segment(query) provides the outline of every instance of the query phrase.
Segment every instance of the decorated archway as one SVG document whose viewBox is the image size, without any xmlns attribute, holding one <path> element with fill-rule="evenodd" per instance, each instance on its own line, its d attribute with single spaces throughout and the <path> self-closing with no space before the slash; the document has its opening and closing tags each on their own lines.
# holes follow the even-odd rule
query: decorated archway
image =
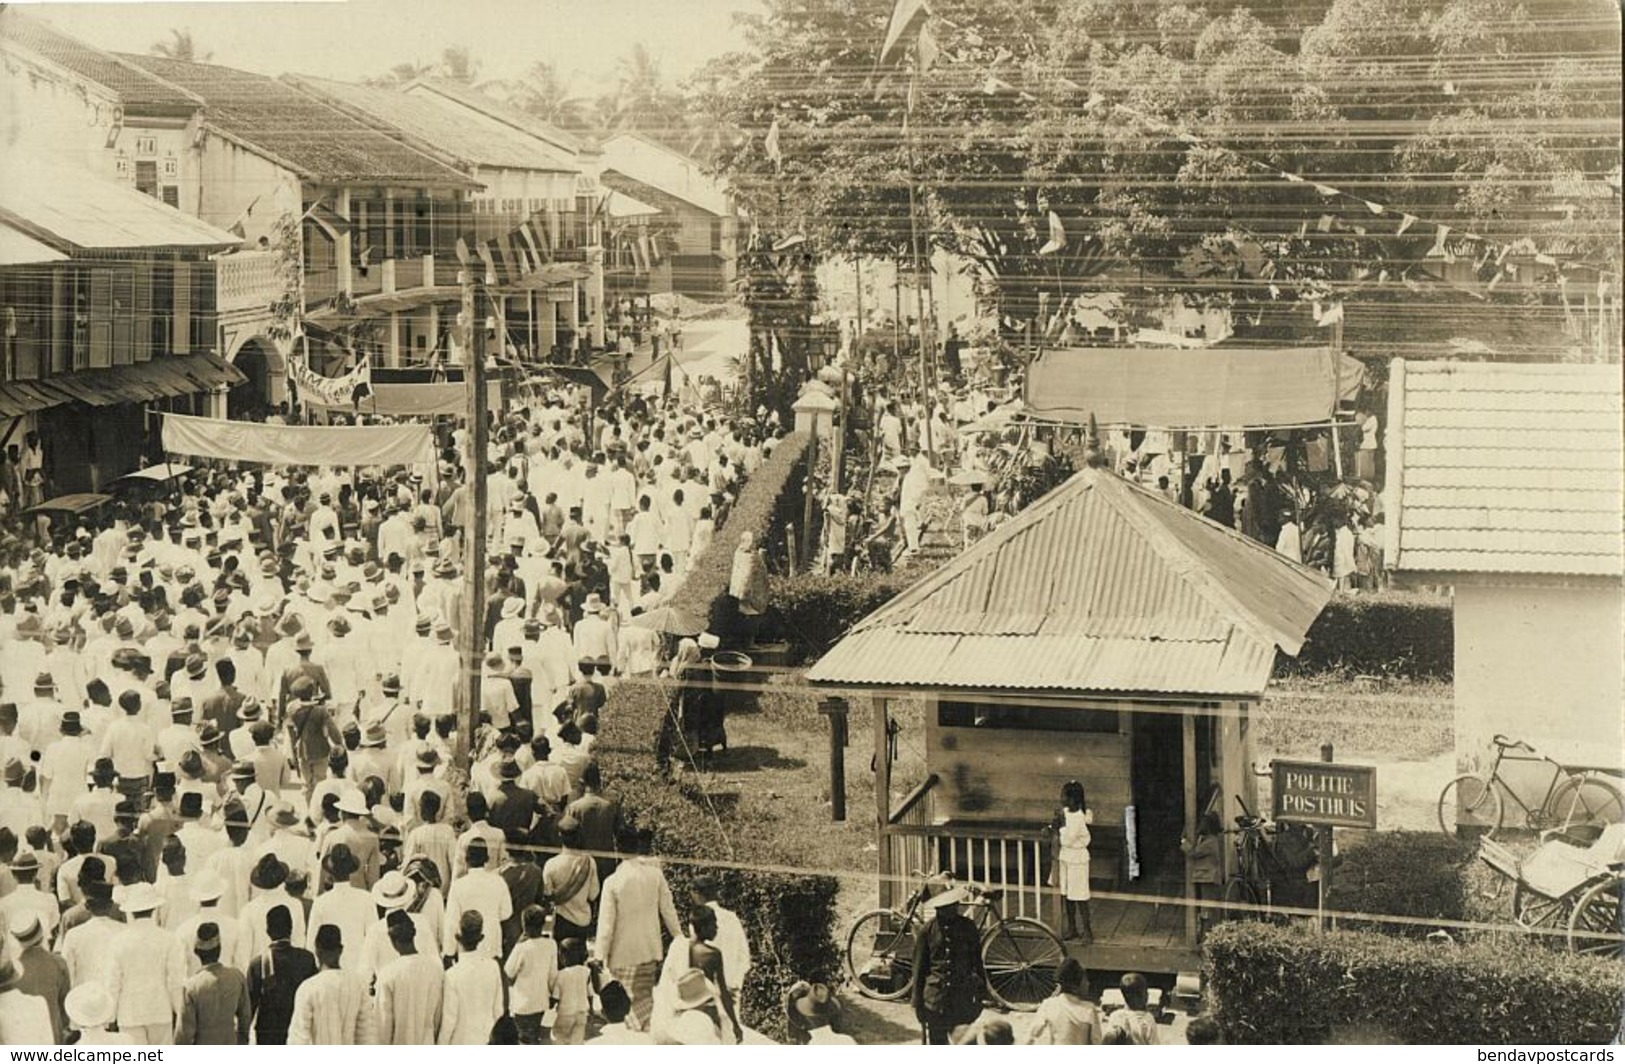
<svg viewBox="0 0 1625 1064">
<path fill-rule="evenodd" d="M 283 356 L 273 341 L 262 336 L 254 336 L 245 341 L 230 355 L 230 360 L 244 375 L 246 380 L 231 389 L 227 398 L 228 417 L 259 420 L 285 398 L 286 367 Z"/>
</svg>

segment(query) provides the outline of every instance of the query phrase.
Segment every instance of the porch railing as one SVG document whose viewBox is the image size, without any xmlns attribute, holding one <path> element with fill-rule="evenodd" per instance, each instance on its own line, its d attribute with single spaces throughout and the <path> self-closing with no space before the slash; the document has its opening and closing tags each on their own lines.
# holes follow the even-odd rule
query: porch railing
<svg viewBox="0 0 1625 1064">
<path fill-rule="evenodd" d="M 880 896 L 882 906 L 900 907 L 917 885 L 907 879 L 914 870 L 930 874 L 946 872 L 958 880 L 1001 892 L 1000 906 L 1006 918 L 1023 917 L 1047 920 L 1043 887 L 1046 871 L 1045 838 L 1040 829 L 1015 825 L 935 824 L 934 789 L 939 779 L 934 773 L 907 795 L 893 813 L 882 833 L 883 861 Z"/>
</svg>

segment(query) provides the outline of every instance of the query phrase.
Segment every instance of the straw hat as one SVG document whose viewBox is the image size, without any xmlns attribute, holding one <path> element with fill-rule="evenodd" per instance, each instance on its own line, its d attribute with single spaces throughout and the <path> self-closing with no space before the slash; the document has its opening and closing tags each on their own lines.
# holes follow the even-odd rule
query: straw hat
<svg viewBox="0 0 1625 1064">
<path fill-rule="evenodd" d="M 415 892 L 411 882 L 400 871 L 391 871 L 379 879 L 372 889 L 371 894 L 376 905 L 387 912 L 401 909 L 413 899 Z"/>
<path fill-rule="evenodd" d="M 80 1029 L 103 1027 L 112 1021 L 115 1011 L 115 1002 L 100 982 L 90 981 L 77 986 L 66 995 L 64 1009 L 73 1026 Z"/>
</svg>

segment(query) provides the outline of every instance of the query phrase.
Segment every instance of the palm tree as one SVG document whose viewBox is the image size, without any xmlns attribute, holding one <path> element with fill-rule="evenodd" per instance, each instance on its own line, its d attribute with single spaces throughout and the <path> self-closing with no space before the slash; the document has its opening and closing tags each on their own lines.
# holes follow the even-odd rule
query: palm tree
<svg viewBox="0 0 1625 1064">
<path fill-rule="evenodd" d="M 199 53 L 190 29 L 172 29 L 170 29 L 171 40 L 155 42 L 149 49 L 150 54 L 161 57 L 192 62 L 208 62 L 212 57 L 212 52 Z"/>
<path fill-rule="evenodd" d="M 507 99 L 510 104 L 552 125 L 566 129 L 581 130 L 590 125 L 587 113 L 588 101 L 584 98 L 573 94 L 567 78 L 561 77 L 554 64 L 539 60 L 531 66 L 522 79 L 508 86 Z"/>
<path fill-rule="evenodd" d="M 363 83 L 375 87 L 395 88 L 402 87 L 419 78 L 435 74 L 435 65 L 412 61 L 395 64 L 386 74 L 376 77 L 363 79 Z"/>
<path fill-rule="evenodd" d="M 665 84 L 658 61 L 640 41 L 617 62 L 618 86 L 608 110 L 608 125 L 613 129 L 670 135 L 675 129 L 677 115 L 673 96 Z M 606 110 L 601 101 L 600 110 Z"/>
<path fill-rule="evenodd" d="M 437 72 L 441 77 L 473 87 L 482 65 L 480 61 L 474 58 L 469 48 L 465 45 L 449 46 L 443 50 Z"/>
</svg>

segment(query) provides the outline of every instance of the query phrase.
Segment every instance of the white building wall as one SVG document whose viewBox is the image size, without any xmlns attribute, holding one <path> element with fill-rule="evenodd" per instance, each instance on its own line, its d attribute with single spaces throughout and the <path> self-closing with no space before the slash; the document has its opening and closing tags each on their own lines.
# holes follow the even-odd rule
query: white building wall
<svg viewBox="0 0 1625 1064">
<path fill-rule="evenodd" d="M 1504 586 L 1457 586 L 1454 599 L 1454 684 L 1457 758 L 1466 769 L 1488 765 L 1490 737 L 1498 733 L 1522 740 L 1566 764 L 1619 768 L 1625 748 L 1625 657 L 1621 654 L 1622 589 L 1615 586 L 1556 588 Z M 1526 801 L 1540 801 L 1552 770 L 1532 767 L 1522 772 L 1519 789 Z"/>
</svg>

